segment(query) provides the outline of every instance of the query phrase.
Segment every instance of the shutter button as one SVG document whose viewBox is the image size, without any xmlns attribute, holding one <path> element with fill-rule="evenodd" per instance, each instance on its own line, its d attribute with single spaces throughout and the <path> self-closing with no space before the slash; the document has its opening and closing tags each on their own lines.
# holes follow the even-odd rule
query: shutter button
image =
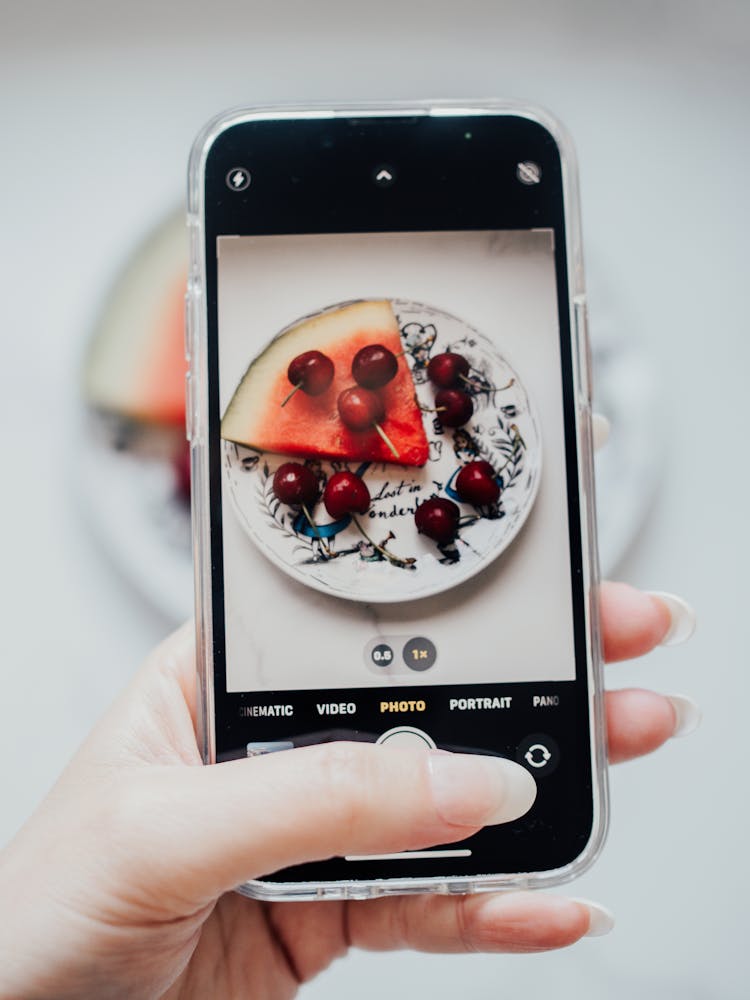
<svg viewBox="0 0 750 1000">
<path fill-rule="evenodd" d="M 376 741 L 377 744 L 399 747 L 429 749 L 436 750 L 436 744 L 429 735 L 420 729 L 409 726 L 399 726 L 391 729 L 382 734 Z"/>
</svg>

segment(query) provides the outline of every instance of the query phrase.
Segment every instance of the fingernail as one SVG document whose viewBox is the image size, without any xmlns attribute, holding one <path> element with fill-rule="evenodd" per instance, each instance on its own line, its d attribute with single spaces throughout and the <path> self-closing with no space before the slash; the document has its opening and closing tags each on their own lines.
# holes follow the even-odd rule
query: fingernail
<svg viewBox="0 0 750 1000">
<path fill-rule="evenodd" d="M 685 642 L 692 636 L 696 626 L 696 614 L 693 608 L 681 598 L 669 592 L 649 591 L 650 596 L 657 598 L 667 606 L 670 614 L 671 624 L 660 643 L 663 646 L 673 646 Z"/>
<path fill-rule="evenodd" d="M 435 807 L 442 820 L 452 824 L 471 826 L 481 826 L 505 823 L 524 815 L 530 808 L 536 798 L 536 783 L 532 775 L 521 765 L 507 759 L 474 754 L 449 754 L 437 752 L 430 754 L 428 764 Z"/>
<path fill-rule="evenodd" d="M 613 914 L 610 910 L 598 903 L 586 899 L 573 897 L 573 901 L 585 906 L 589 913 L 589 927 L 585 935 L 587 937 L 594 937 L 606 935 L 612 930 L 615 924 L 615 919 Z"/>
<path fill-rule="evenodd" d="M 702 713 L 700 707 L 691 699 L 685 696 L 675 695 L 668 695 L 668 699 L 672 705 L 675 713 L 675 727 L 672 734 L 672 738 L 684 737 L 695 731 L 698 727 L 702 719 Z"/>
<path fill-rule="evenodd" d="M 592 413 L 592 435 L 594 452 L 604 447 L 609 438 L 611 426 L 609 420 L 603 415 L 599 413 Z"/>
</svg>

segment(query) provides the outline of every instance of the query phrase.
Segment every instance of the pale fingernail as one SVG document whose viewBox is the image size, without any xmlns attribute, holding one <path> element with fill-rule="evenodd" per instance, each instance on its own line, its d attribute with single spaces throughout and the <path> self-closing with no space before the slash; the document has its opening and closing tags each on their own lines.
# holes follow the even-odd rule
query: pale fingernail
<svg viewBox="0 0 750 1000">
<path fill-rule="evenodd" d="M 428 764 L 433 797 L 437 812 L 444 821 L 452 824 L 476 827 L 504 823 L 522 816 L 531 808 L 536 796 L 536 783 L 532 775 L 522 766 L 504 758 L 470 754 L 438 753 L 430 753 Z"/>
<path fill-rule="evenodd" d="M 611 427 L 609 420 L 603 415 L 599 413 L 592 413 L 592 438 L 594 451 L 597 451 L 603 447 L 609 439 Z"/>
<path fill-rule="evenodd" d="M 594 937 L 606 935 L 612 930 L 615 924 L 615 918 L 613 913 L 607 908 L 598 903 L 582 898 L 573 897 L 572 900 L 582 905 L 588 910 L 589 916 L 589 927 L 585 935 L 587 937 Z"/>
<path fill-rule="evenodd" d="M 660 645 L 665 646 L 677 645 L 686 641 L 691 637 L 696 627 L 696 614 L 693 608 L 681 598 L 668 592 L 648 591 L 649 595 L 658 599 L 666 605 L 669 611 L 671 622 L 666 634 L 661 640 Z"/>
<path fill-rule="evenodd" d="M 675 727 L 672 734 L 672 738 L 687 736 L 697 729 L 702 719 L 702 713 L 700 707 L 691 699 L 685 696 L 675 695 L 669 695 L 668 698 L 675 712 Z"/>
</svg>

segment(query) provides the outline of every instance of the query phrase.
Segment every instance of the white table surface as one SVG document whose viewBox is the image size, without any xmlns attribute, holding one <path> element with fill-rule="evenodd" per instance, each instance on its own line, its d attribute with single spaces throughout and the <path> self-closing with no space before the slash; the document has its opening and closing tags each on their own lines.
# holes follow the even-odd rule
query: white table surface
<svg viewBox="0 0 750 1000">
<path fill-rule="evenodd" d="M 646 344 L 660 375 L 669 446 L 657 500 L 620 576 L 640 585 L 683 593 L 699 608 L 700 628 L 688 647 L 658 651 L 642 663 L 609 668 L 613 686 L 644 685 L 697 697 L 706 712 L 703 726 L 691 739 L 673 742 L 652 760 L 619 767 L 612 776 L 613 822 L 608 848 L 596 868 L 570 891 L 610 904 L 619 918 L 615 933 L 554 955 L 518 957 L 351 956 L 305 990 L 308 997 L 335 998 L 544 996 L 563 998 L 744 997 L 748 883 L 747 724 L 748 668 L 739 633 L 748 602 L 746 399 L 750 352 L 747 314 L 750 16 L 742 3 L 651 2 L 405 3 L 280 2 L 270 5 L 227 2 L 109 5 L 0 2 L 2 325 L 0 407 L 3 463 L 1 526 L 4 690 L 2 699 L 0 843 L 13 834 L 165 625 L 99 552 L 78 505 L 75 477 L 79 424 L 78 368 L 84 341 L 108 284 L 135 240 L 182 197 L 187 149 L 202 121 L 224 106 L 262 101 L 495 95 L 527 97 L 553 108 L 573 132 L 580 155 L 587 259 L 613 291 L 622 323 Z"/>
</svg>

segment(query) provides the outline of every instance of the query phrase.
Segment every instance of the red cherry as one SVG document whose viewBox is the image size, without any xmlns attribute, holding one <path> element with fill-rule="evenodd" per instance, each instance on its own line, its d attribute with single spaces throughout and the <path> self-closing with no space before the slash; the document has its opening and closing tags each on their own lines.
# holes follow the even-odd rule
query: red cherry
<svg viewBox="0 0 750 1000">
<path fill-rule="evenodd" d="M 490 478 L 495 481 L 497 477 L 497 473 L 491 463 L 485 460 L 477 460 L 471 463 L 468 463 L 466 467 L 469 465 L 473 465 L 481 472 Z"/>
<path fill-rule="evenodd" d="M 327 483 L 323 496 L 323 502 L 330 516 L 336 520 L 343 518 L 347 514 L 365 514 L 370 506 L 371 498 L 368 488 L 360 477 L 349 471 L 340 471 L 331 476 Z"/>
<path fill-rule="evenodd" d="M 334 376 L 334 364 L 326 355 L 319 351 L 313 350 L 299 355 L 292 360 L 288 367 L 287 376 L 291 384 L 297 388 L 301 388 L 307 395 L 318 396 L 325 392 L 330 386 Z"/>
<path fill-rule="evenodd" d="M 390 382 L 398 372 L 398 362 L 394 353 L 379 343 L 361 348 L 354 357 L 352 363 L 352 376 L 359 385 L 368 389 L 378 389 Z"/>
<path fill-rule="evenodd" d="M 340 417 L 345 426 L 354 431 L 361 431 L 371 428 L 377 423 L 381 423 L 385 416 L 385 411 L 383 403 L 379 396 L 370 390 L 359 386 L 355 386 L 341 392 L 338 398 L 337 404 Z"/>
<path fill-rule="evenodd" d="M 307 467 L 299 463 L 287 462 L 278 467 L 273 477 L 273 491 L 276 497 L 283 503 L 294 506 L 313 505 L 317 499 L 319 490 L 318 480 L 313 472 Z"/>
<path fill-rule="evenodd" d="M 457 384 L 464 377 L 468 375 L 470 367 L 466 358 L 459 354 L 448 351 L 433 357 L 428 364 L 427 373 L 431 382 L 439 388 L 449 388 Z"/>
<path fill-rule="evenodd" d="M 483 460 L 469 462 L 462 468 L 455 480 L 455 490 L 461 499 L 477 506 L 488 506 L 496 503 L 500 495 L 500 488 L 496 480 L 496 474 L 491 464 Z"/>
<path fill-rule="evenodd" d="M 462 426 L 470 420 L 474 411 L 474 407 L 471 397 L 460 389 L 448 388 L 437 392 L 435 398 L 435 407 L 438 412 L 440 421 L 443 426 L 454 428 Z"/>
<path fill-rule="evenodd" d="M 458 531 L 460 515 L 460 508 L 449 499 L 439 498 L 432 498 L 425 501 L 418 506 L 415 513 L 415 522 L 418 532 L 427 536 L 440 544 L 448 544 L 456 538 Z"/>
</svg>

